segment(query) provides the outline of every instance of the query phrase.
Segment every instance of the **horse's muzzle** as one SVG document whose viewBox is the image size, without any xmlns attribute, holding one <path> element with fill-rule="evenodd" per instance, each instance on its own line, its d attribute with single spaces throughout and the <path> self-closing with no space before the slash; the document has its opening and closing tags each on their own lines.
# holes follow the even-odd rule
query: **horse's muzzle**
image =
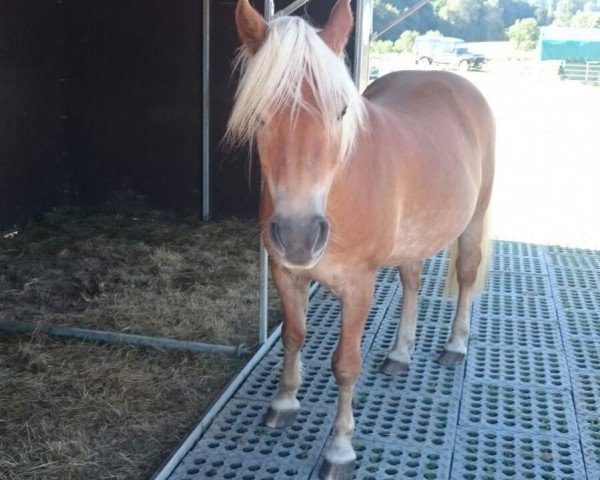
<svg viewBox="0 0 600 480">
<path fill-rule="evenodd" d="M 270 242 L 276 253 L 282 257 L 286 264 L 300 268 L 306 268 L 315 264 L 323 252 L 327 242 L 329 230 L 329 224 L 323 216 L 301 217 L 285 217 L 275 214 L 270 219 L 268 223 L 268 234 Z"/>
</svg>

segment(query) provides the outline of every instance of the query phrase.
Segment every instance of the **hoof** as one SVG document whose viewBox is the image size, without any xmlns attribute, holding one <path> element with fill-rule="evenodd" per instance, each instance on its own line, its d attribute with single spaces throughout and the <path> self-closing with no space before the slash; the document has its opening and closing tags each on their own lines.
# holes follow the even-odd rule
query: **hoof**
<svg viewBox="0 0 600 480">
<path fill-rule="evenodd" d="M 319 473 L 320 480 L 346 480 L 351 479 L 353 475 L 355 470 L 355 461 L 348 462 L 339 464 L 334 464 L 330 462 L 326 458 L 324 460 Z"/>
<path fill-rule="evenodd" d="M 391 359 L 387 357 L 380 367 L 380 371 L 385 374 L 390 375 L 398 375 L 403 373 L 407 371 L 409 367 L 409 364 L 405 362 L 401 362 L 396 360 Z"/>
<path fill-rule="evenodd" d="M 270 406 L 264 418 L 264 424 L 269 427 L 274 428 L 285 428 L 291 426 L 295 421 L 299 410 L 283 410 L 279 411 L 272 409 Z"/>
<path fill-rule="evenodd" d="M 438 362 L 442 365 L 456 365 L 462 363 L 466 357 L 465 353 L 449 351 L 450 350 L 444 350 L 440 356 Z"/>
</svg>

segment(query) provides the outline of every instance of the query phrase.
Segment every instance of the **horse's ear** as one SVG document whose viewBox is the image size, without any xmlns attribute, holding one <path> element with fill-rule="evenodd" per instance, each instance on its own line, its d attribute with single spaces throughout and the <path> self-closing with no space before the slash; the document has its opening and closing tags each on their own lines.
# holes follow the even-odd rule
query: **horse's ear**
<svg viewBox="0 0 600 480">
<path fill-rule="evenodd" d="M 338 0 L 334 6 L 327 24 L 319 33 L 324 42 L 333 50 L 336 55 L 340 55 L 345 47 L 351 30 L 353 25 L 353 16 L 350 4 L 350 0 Z"/>
<path fill-rule="evenodd" d="M 262 16 L 250 5 L 249 0 L 239 0 L 235 12 L 236 23 L 239 37 L 250 53 L 255 54 L 262 44 L 266 36 L 268 27 Z"/>
</svg>

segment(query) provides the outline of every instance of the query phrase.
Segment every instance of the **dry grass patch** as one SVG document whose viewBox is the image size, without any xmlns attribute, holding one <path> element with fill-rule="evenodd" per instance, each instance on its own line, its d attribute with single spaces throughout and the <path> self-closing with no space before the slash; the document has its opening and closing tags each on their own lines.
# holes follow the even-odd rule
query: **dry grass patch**
<svg viewBox="0 0 600 480">
<path fill-rule="evenodd" d="M 78 326 L 225 343 L 255 342 L 258 289 L 258 230 L 254 223 L 232 220 L 209 224 L 194 222 L 176 222 L 158 214 L 144 212 L 88 214 L 81 210 L 70 210 L 46 215 L 43 220 L 13 237 L 0 240 L 0 298 L 4 317 L 23 321 Z"/>
<path fill-rule="evenodd" d="M 196 421 L 244 362 L 238 359 L 112 346 L 103 346 L 78 342 L 56 342 L 43 337 L 19 339 L 12 336 L 0 335 L 0 467 L 0 479 L 147 479 Z"/>
<path fill-rule="evenodd" d="M 256 223 L 232 220 L 215 223 L 176 221 L 158 213 L 135 209 L 124 211 L 109 208 L 97 213 L 73 208 L 52 213 L 13 236 L 0 238 L 0 318 L 5 319 L 121 331 L 217 343 L 255 345 L 257 337 L 259 239 Z M 246 360 L 223 356 L 166 352 L 159 350 L 51 340 L 43 336 L 21 337 L 0 334 L 0 479 L 147 479 L 188 431 Z M 277 302 L 273 300 L 272 319 L 279 318 Z"/>
</svg>

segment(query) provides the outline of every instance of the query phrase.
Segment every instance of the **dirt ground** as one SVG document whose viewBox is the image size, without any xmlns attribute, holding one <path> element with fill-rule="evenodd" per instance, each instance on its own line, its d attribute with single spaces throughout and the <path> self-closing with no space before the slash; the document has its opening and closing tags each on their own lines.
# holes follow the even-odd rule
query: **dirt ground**
<svg viewBox="0 0 600 480">
<path fill-rule="evenodd" d="M 233 220 L 215 223 L 175 220 L 150 210 L 107 207 L 101 211 L 66 209 L 51 213 L 17 233 L 0 238 L 0 319 L 67 325 L 236 345 L 244 343 L 253 349 L 257 341 L 259 238 L 255 223 Z M 142 479 L 150 476 L 192 427 L 246 360 L 218 355 L 178 353 L 159 350 L 48 339 L 42 335 L 24 336 L 0 335 L 0 479 Z M 277 302 L 273 294 L 272 318 L 279 318 Z"/>
<path fill-rule="evenodd" d="M 598 185 L 600 178 L 600 154 L 598 138 L 600 119 L 600 86 L 586 85 L 573 81 L 560 81 L 554 71 L 537 62 L 524 69 L 497 67 L 493 72 L 485 74 L 471 73 L 468 77 L 477 84 L 488 99 L 496 115 L 498 137 L 497 158 L 497 171 L 493 204 L 493 233 L 496 238 L 543 244 L 557 244 L 573 247 L 600 249 L 600 189 Z"/>
<path fill-rule="evenodd" d="M 0 239 L 0 317 L 232 344 L 257 342 L 258 233 L 251 223 L 232 221 L 214 224 L 174 220 L 149 211 L 109 210 L 92 214 L 81 210 L 54 212 L 15 235 Z M 172 353 L 156 350 L 49 340 L 43 336 L 23 337 L 0 335 L 0 479 L 147 479 L 194 424 L 244 361 L 221 356 Z M 600 88 L 560 81 L 548 71 L 532 66 L 471 73 L 467 76 L 481 88 L 495 111 L 498 127 L 498 152 L 493 223 L 495 238 L 600 249 L 600 202 L 598 148 L 598 113 L 600 109 Z"/>
</svg>

